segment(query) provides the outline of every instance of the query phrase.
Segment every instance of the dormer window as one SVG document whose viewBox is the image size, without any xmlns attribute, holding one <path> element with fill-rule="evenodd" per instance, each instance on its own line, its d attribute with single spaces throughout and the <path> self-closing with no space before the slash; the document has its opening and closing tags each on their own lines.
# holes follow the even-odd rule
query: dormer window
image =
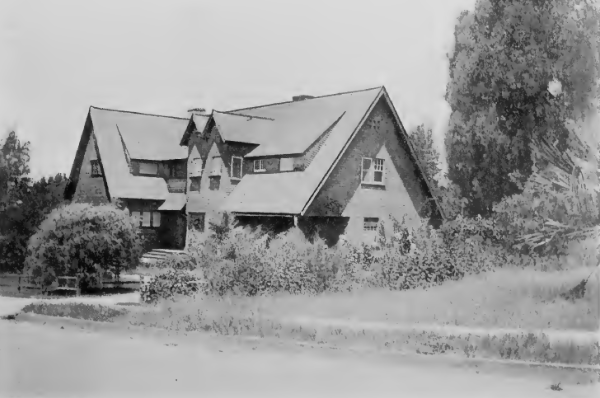
<svg viewBox="0 0 600 398">
<path fill-rule="evenodd" d="M 144 162 L 140 162 L 139 165 L 139 173 L 145 175 L 154 175 L 154 176 L 158 174 L 158 164 L 156 163 Z"/>
<path fill-rule="evenodd" d="M 102 176 L 102 174 L 99 162 L 98 160 L 91 160 L 91 176 L 94 177 L 98 177 Z"/>
<path fill-rule="evenodd" d="M 362 176 L 361 181 L 365 184 L 369 184 L 384 185 L 384 159 L 378 158 L 362 158 Z"/>
<path fill-rule="evenodd" d="M 254 171 L 257 172 L 265 172 L 266 170 L 265 168 L 264 159 L 260 159 L 258 160 L 254 160 Z"/>
<path fill-rule="evenodd" d="M 230 174 L 232 179 L 241 179 L 242 175 L 242 171 L 243 159 L 242 157 L 234 156 L 232 156 L 231 167 L 231 174 Z"/>
</svg>

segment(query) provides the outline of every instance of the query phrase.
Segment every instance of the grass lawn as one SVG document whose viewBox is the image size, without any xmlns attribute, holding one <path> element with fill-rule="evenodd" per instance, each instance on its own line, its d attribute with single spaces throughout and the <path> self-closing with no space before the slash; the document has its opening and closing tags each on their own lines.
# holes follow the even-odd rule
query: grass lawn
<svg viewBox="0 0 600 398">
<path fill-rule="evenodd" d="M 435 324 L 485 328 L 553 329 L 594 331 L 598 330 L 600 314 L 598 280 L 599 272 L 594 273 L 588 282 L 585 297 L 574 302 L 563 299 L 560 295 L 576 285 L 596 268 L 581 267 L 573 270 L 547 272 L 506 268 L 483 274 L 469 276 L 459 281 L 454 281 L 426 290 L 393 291 L 372 289 L 349 293 L 324 294 L 317 296 L 305 296 L 285 294 L 269 297 L 199 297 L 160 304 L 161 311 L 151 316 L 157 318 L 153 322 L 170 322 L 176 319 L 201 314 L 206 320 L 219 319 L 224 316 L 241 317 L 289 318 L 302 317 L 410 324 Z"/>
</svg>

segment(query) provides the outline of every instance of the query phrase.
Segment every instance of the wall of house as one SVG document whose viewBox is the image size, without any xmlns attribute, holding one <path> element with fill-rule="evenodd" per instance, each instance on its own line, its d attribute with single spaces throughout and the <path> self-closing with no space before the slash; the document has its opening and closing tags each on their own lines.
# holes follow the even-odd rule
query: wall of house
<svg viewBox="0 0 600 398">
<path fill-rule="evenodd" d="M 147 227 L 139 227 L 144 238 L 144 250 L 147 251 L 157 248 L 163 248 L 163 237 L 166 227 L 166 225 L 161 214 L 161 225 L 159 228 Z M 164 201 L 136 199 L 128 199 L 124 201 L 128 210 L 131 212 L 157 211 L 158 208 Z"/>
<path fill-rule="evenodd" d="M 96 177 L 92 177 L 92 168 L 91 161 L 99 159 L 97 147 L 91 121 L 88 116 L 85 126 L 80 144 L 81 148 L 77 152 L 72 173 L 71 180 L 76 179 L 73 184 L 75 189 L 69 187 L 72 201 L 80 203 L 105 204 L 109 202 L 104 175 Z"/>
<path fill-rule="evenodd" d="M 242 157 L 254 149 L 256 145 L 229 142 L 223 143 L 217 128 L 214 123 L 208 127 L 209 134 L 205 136 L 197 133 L 191 135 L 189 143 L 189 153 L 196 147 L 204 163 L 204 171 L 200 179 L 200 190 L 191 192 L 191 180 L 188 175 L 187 195 L 188 201 L 186 207 L 188 213 L 205 213 L 205 227 L 204 232 L 200 233 L 189 228 L 189 221 L 186 242 L 190 242 L 203 237 L 210 233 L 208 226 L 210 222 L 220 223 L 223 215 L 219 208 L 223 201 L 233 190 L 240 180 L 230 178 L 232 156 Z M 215 156 L 221 156 L 223 167 L 219 180 L 218 189 L 211 189 L 211 179 L 210 174 Z M 253 166 L 251 162 L 244 161 L 242 167 L 242 176 L 250 173 Z M 191 169 L 188 164 L 188 170 Z"/>
<path fill-rule="evenodd" d="M 363 221 L 364 217 L 377 217 L 384 225 L 386 233 L 392 230 L 391 216 L 400 221 L 404 218 L 409 225 L 416 225 L 427 212 L 428 198 L 425 187 L 408 149 L 407 143 L 401 138 L 399 127 L 395 122 L 392 112 L 383 98 L 374 108 L 321 189 L 305 213 L 306 217 L 343 217 L 348 219 L 346 234 L 350 241 L 359 242 L 364 240 Z M 363 157 L 376 158 L 383 158 L 385 166 L 385 187 L 361 184 L 361 166 Z"/>
</svg>

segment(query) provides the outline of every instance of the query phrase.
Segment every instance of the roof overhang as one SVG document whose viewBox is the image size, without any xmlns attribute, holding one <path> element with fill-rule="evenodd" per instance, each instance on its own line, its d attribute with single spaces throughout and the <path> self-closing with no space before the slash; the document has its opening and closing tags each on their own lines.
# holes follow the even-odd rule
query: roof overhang
<svg viewBox="0 0 600 398">
<path fill-rule="evenodd" d="M 182 193 L 170 193 L 166 198 L 164 203 L 157 209 L 160 211 L 181 211 L 186 204 L 186 194 Z"/>
</svg>

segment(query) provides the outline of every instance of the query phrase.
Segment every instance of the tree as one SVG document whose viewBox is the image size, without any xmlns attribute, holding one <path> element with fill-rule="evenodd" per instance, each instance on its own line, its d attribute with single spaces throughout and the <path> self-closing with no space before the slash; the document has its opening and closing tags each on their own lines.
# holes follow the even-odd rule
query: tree
<svg viewBox="0 0 600 398">
<path fill-rule="evenodd" d="M 440 162 L 440 155 L 434 145 L 433 134 L 431 129 L 426 129 L 422 123 L 411 133 L 410 138 L 417 160 L 429 184 L 433 191 L 432 194 L 437 198 L 437 203 L 441 206 L 446 218 L 453 219 L 461 210 L 466 200 L 460 196 L 460 191 L 458 187 L 450 181 L 446 186 L 440 184 L 439 179 L 442 175 L 442 170 Z"/>
<path fill-rule="evenodd" d="M 29 165 L 30 156 L 29 155 L 29 142 L 21 143 L 14 131 L 9 133 L 0 150 L 0 211 L 11 205 L 16 204 L 30 182 L 27 176 L 30 172 Z"/>
<path fill-rule="evenodd" d="M 98 206 L 87 204 L 69 204 L 54 210 L 41 224 L 38 231 L 31 237 L 24 272 L 45 286 L 49 286 L 60 276 L 78 276 L 82 290 L 98 281 L 103 272 L 110 271 L 118 276 L 122 270 L 135 268 L 143 251 L 141 234 L 136 223 L 127 212 L 110 205 Z"/>
<path fill-rule="evenodd" d="M 560 151 L 577 150 L 576 133 L 599 93 L 600 64 L 598 57 L 600 36 L 598 7 L 587 0 L 477 0 L 474 12 L 462 12 L 455 30 L 455 48 L 450 60 L 450 78 L 446 98 L 452 110 L 446 141 L 450 179 L 456 183 L 470 204 L 468 210 L 470 214 L 491 215 L 493 204 L 505 197 L 521 192 L 524 183 L 532 173 L 532 147 L 541 140 L 554 145 Z"/>
<path fill-rule="evenodd" d="M 26 257 L 28 242 L 46 216 L 54 209 L 64 202 L 63 194 L 67 181 L 66 175 L 58 174 L 54 177 L 44 178 L 34 182 L 26 190 L 21 189 L 13 192 L 16 202 L 13 206 L 8 206 L 0 212 L 0 234 L 2 238 L 0 242 L 0 272 L 20 273 Z"/>
</svg>

